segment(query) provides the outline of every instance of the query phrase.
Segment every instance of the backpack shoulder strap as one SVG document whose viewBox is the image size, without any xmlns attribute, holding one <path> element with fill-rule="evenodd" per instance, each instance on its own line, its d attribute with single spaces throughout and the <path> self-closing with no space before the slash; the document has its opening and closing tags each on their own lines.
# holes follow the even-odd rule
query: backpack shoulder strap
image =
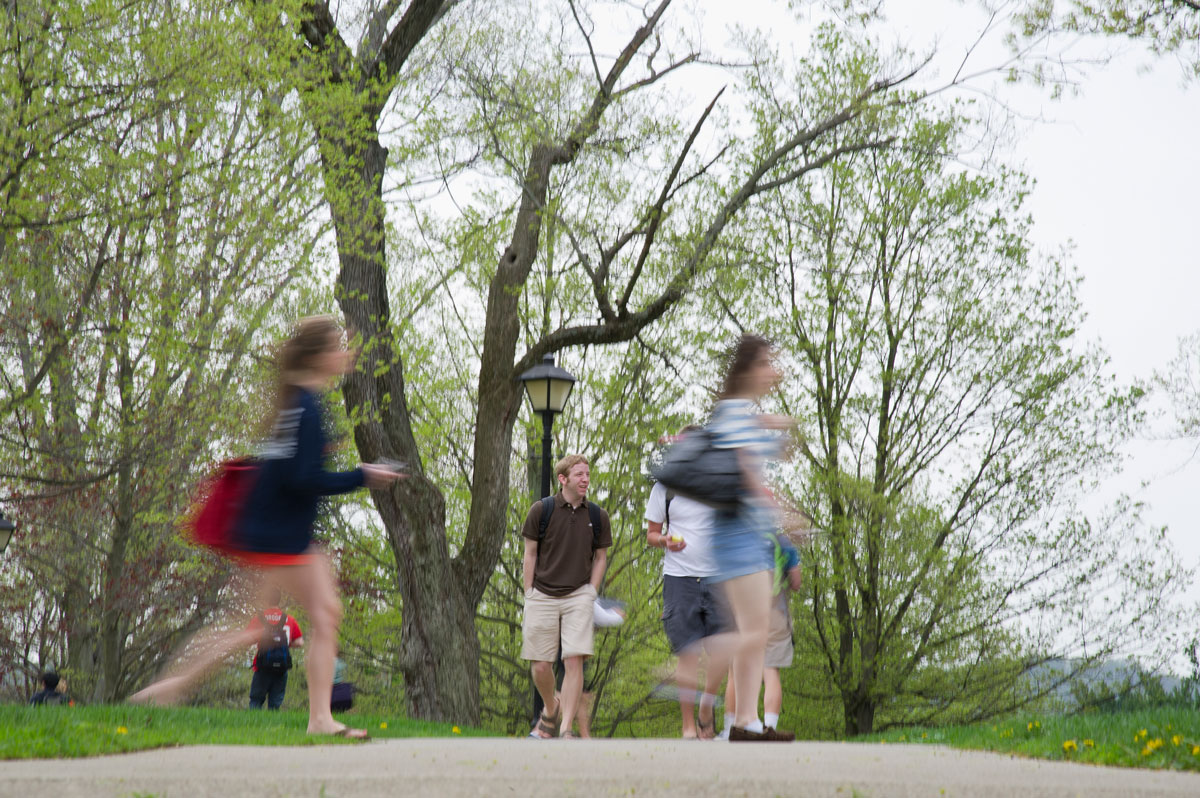
<svg viewBox="0 0 1200 798">
<path fill-rule="evenodd" d="M 587 501 L 590 522 L 593 530 L 593 551 L 600 547 L 602 520 L 601 511 L 597 504 Z"/>
<path fill-rule="evenodd" d="M 554 509 L 555 501 L 553 496 L 548 496 L 541 499 L 542 507 L 541 517 L 539 522 L 538 541 L 539 545 L 545 537 L 549 521 Z"/>
<path fill-rule="evenodd" d="M 669 529 L 670 525 L 669 514 L 670 505 L 676 494 L 674 490 L 667 488 L 666 490 L 664 512 L 664 527 Z"/>
</svg>

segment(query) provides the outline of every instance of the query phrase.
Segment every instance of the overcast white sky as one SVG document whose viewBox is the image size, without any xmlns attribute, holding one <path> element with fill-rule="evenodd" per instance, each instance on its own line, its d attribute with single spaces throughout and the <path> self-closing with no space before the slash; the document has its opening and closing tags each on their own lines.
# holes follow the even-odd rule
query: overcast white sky
<svg viewBox="0 0 1200 798">
<path fill-rule="evenodd" d="M 1112 62 L 1088 68 L 1078 85 L 1079 94 L 1054 101 L 1046 89 L 1009 85 L 991 78 L 977 82 L 1026 118 L 1005 155 L 1007 162 L 1020 165 L 1038 181 L 1029 203 L 1039 247 L 1049 252 L 1072 242 L 1074 263 L 1083 275 L 1082 300 L 1089 317 L 1082 334 L 1101 342 L 1111 356 L 1113 372 L 1122 380 L 1146 379 L 1174 358 L 1180 337 L 1200 329 L 1196 308 L 1200 285 L 1200 86 L 1183 87 L 1178 63 L 1155 59 L 1143 47 L 1111 41 L 1074 44 L 1073 54 L 1117 52 Z M 1146 521 L 1168 526 L 1173 544 L 1189 568 L 1200 564 L 1200 540 L 1196 519 L 1200 480 L 1200 457 L 1191 458 L 1196 442 L 1143 441 L 1132 443 L 1125 471 L 1105 491 L 1128 493 L 1147 503 Z M 921 54 L 938 45 L 934 68 L 947 80 L 986 21 L 978 3 L 943 0 L 888 0 L 883 5 L 888 21 L 879 31 Z M 741 22 L 771 29 L 781 42 L 806 35 L 780 0 L 699 0 L 707 46 L 719 46 L 729 25 Z M 997 31 L 972 59 L 979 68 L 995 63 L 1005 54 L 1000 36 L 1007 28 Z M 1189 602 L 1200 605 L 1200 579 L 1193 579 L 1186 595 Z"/>
<path fill-rule="evenodd" d="M 1122 380 L 1146 379 L 1173 359 L 1181 337 L 1200 329 L 1196 298 L 1200 295 L 1200 147 L 1200 86 L 1183 87 L 1179 67 L 1173 60 L 1156 60 L 1138 45 L 1120 45 L 1121 52 L 1109 63 L 1088 69 L 1076 95 L 1055 101 L 1044 91 L 998 85 L 997 94 L 1027 115 L 1046 119 L 1028 124 L 1012 145 L 1011 157 L 1038 181 L 1029 204 L 1036 240 L 1048 251 L 1068 242 L 1074 243 L 1073 261 L 1084 277 L 1081 298 L 1089 317 L 1082 334 L 1100 341 L 1112 358 L 1113 372 Z M 1196 512 L 1200 489 L 1200 458 L 1192 458 L 1196 442 L 1143 440 L 1132 443 L 1125 472 L 1110 484 L 1110 490 L 1126 492 L 1147 503 L 1146 521 L 1169 528 L 1170 538 L 1188 567 L 1200 564 L 1200 537 L 1197 533 Z M 897 27 L 913 31 L 913 43 L 937 35 L 948 55 L 958 56 L 975 27 L 970 19 L 980 19 L 977 6 L 921 0 L 891 0 L 885 5 Z M 1200 603 L 1200 580 L 1193 579 L 1187 593 L 1189 602 Z M 1093 42 L 1078 49 L 1117 48 L 1118 44 Z"/>
</svg>

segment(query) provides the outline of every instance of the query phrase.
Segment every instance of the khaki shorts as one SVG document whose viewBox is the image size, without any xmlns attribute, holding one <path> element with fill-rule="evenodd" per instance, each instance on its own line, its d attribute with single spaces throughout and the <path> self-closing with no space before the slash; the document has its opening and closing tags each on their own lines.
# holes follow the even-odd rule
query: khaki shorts
<svg viewBox="0 0 1200 798">
<path fill-rule="evenodd" d="M 594 655 L 594 624 L 593 607 L 597 593 L 589 582 L 567 596 L 559 598 L 550 597 L 533 587 L 525 593 L 521 657 L 526 660 L 555 662 L 561 645 L 562 657 Z"/>
<path fill-rule="evenodd" d="M 792 619 L 786 602 L 781 603 L 777 600 L 772 603 L 771 608 L 767 643 L 764 661 L 764 667 L 777 668 L 785 668 L 792 665 L 794 653 Z"/>
</svg>

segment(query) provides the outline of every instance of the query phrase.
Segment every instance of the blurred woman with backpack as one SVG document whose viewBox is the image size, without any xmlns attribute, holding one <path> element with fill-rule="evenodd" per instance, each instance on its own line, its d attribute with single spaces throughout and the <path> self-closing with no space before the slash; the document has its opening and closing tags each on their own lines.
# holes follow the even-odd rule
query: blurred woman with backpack
<svg viewBox="0 0 1200 798">
<path fill-rule="evenodd" d="M 278 351 L 278 383 L 272 435 L 263 450 L 235 524 L 232 555 L 238 564 L 253 573 L 257 588 L 257 607 L 265 606 L 269 591 L 282 590 L 301 602 L 309 619 L 309 645 L 305 663 L 309 693 L 308 733 L 367 738 L 366 731 L 350 729 L 332 718 L 330 698 L 341 611 L 332 567 L 327 556 L 312 541 L 320 498 L 364 487 L 384 490 L 402 475 L 388 466 L 362 464 L 348 472 L 325 471 L 326 440 L 319 394 L 353 369 L 357 353 L 347 348 L 343 329 L 329 316 L 305 318 Z M 130 697 L 131 702 L 169 704 L 181 700 L 191 686 L 236 648 L 255 644 L 260 633 L 243 628 L 231 633 L 210 628 L 185 647 L 189 654 L 169 675 Z"/>
<path fill-rule="evenodd" d="M 758 413 L 758 403 L 774 390 L 781 376 L 775 365 L 772 345 L 763 337 L 747 334 L 742 336 L 729 358 L 723 385 L 709 426 L 714 447 L 737 450 L 744 495 L 735 510 L 715 512 L 710 540 L 711 555 L 719 572 L 707 581 L 721 585 L 737 625 L 731 645 L 733 657 L 731 677 L 738 698 L 736 716 L 728 738 L 732 741 L 790 741 L 795 735 L 765 729 L 756 712 L 768 635 L 775 560 L 774 532 L 777 526 L 777 509 L 764 483 L 763 469 L 767 461 L 781 456 L 787 437 L 783 434 L 796 426 L 790 417 Z"/>
</svg>

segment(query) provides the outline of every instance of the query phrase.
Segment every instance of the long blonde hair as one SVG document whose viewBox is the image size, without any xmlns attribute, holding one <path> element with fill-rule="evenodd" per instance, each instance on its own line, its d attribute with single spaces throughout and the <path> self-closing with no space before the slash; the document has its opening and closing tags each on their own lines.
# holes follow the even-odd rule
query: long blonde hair
<svg viewBox="0 0 1200 798">
<path fill-rule="evenodd" d="M 332 316 L 319 315 L 303 318 L 298 322 L 291 336 L 280 345 L 276 355 L 276 388 L 273 412 L 269 429 L 273 428 L 275 421 L 281 412 L 288 408 L 293 400 L 296 376 L 312 369 L 315 359 L 335 346 L 342 333 L 342 328 Z"/>
</svg>

